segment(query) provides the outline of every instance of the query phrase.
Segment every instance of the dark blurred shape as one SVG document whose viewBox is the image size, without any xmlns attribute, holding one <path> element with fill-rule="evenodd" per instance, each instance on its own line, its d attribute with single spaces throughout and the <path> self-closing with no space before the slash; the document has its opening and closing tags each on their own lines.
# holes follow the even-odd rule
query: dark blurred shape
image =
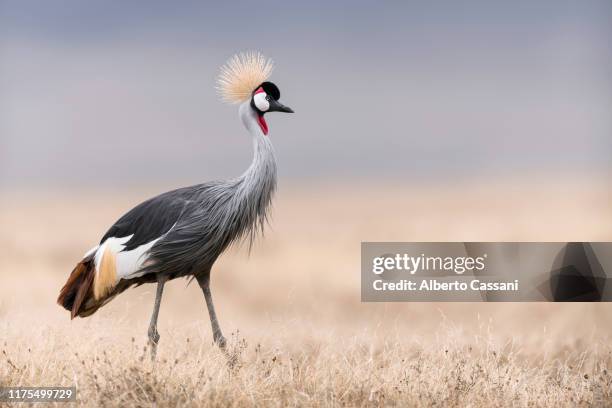
<svg viewBox="0 0 612 408">
<path fill-rule="evenodd" d="M 601 301 L 607 277 L 598 259 L 589 243 L 568 243 L 562 251 L 557 255 L 551 268 L 550 285 L 554 301 L 567 301 L 590 302 Z"/>
</svg>

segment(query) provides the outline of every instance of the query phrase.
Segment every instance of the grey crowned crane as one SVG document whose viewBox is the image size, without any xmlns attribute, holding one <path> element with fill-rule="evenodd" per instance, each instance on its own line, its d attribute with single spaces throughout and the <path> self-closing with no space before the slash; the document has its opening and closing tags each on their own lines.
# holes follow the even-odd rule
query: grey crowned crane
<svg viewBox="0 0 612 408">
<path fill-rule="evenodd" d="M 294 112 L 279 102 L 280 92 L 277 86 L 268 80 L 273 67 L 272 61 L 255 52 L 236 55 L 223 66 L 217 82 L 217 89 L 224 101 L 239 104 L 239 117 L 253 140 L 254 154 L 252 163 L 240 177 L 222 181 L 214 181 L 169 191 L 143 202 L 122 216 L 104 235 L 97 246 L 88 251 L 75 267 L 60 292 L 57 302 L 71 313 L 71 318 L 89 316 L 129 287 L 146 283 L 157 283 L 156 295 L 148 335 L 154 357 L 159 338 L 157 322 L 164 285 L 167 281 L 181 277 L 191 277 L 196 279 L 203 292 L 210 318 L 214 342 L 223 350 L 226 344 L 214 308 L 210 287 L 211 269 L 216 260 L 230 244 L 245 238 L 252 240 L 264 226 L 276 184 L 276 165 L 273 147 L 268 134 L 268 126 L 264 117 L 267 112 Z"/>
</svg>

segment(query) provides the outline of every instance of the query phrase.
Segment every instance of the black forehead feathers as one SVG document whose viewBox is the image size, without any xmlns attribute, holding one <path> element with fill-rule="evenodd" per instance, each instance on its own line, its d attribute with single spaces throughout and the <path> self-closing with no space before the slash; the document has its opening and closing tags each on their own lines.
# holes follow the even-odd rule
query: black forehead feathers
<svg viewBox="0 0 612 408">
<path fill-rule="evenodd" d="M 268 95 L 269 95 L 276 100 L 280 100 L 280 90 L 274 83 L 266 81 L 259 85 L 256 89 L 263 88 L 264 92 Z"/>
</svg>

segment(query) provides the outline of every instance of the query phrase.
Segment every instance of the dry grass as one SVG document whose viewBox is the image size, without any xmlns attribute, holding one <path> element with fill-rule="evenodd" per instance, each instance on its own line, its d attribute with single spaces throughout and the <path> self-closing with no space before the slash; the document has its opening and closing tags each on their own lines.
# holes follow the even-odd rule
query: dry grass
<svg viewBox="0 0 612 408">
<path fill-rule="evenodd" d="M 251 343 L 240 336 L 232 335 L 232 349 L 238 356 L 238 364 L 229 369 L 224 355 L 211 346 L 206 336 L 187 337 L 176 332 L 165 336 L 157 363 L 150 363 L 148 352 L 141 341 L 116 341 L 105 335 L 69 341 L 62 332 L 45 327 L 27 331 L 37 339 L 29 344 L 23 336 L 21 345 L 4 345 L 1 372 L 8 385 L 37 384 L 77 384 L 79 400 L 90 406 L 114 406 L 149 405 L 154 402 L 161 406 L 189 405 L 234 406 L 332 406 L 429 405 L 448 406 L 570 406 L 600 404 L 612 398 L 612 376 L 608 371 L 612 365 L 611 347 L 595 343 L 586 348 L 525 349 L 517 342 L 496 343 L 487 337 L 476 336 L 466 343 L 463 333 L 446 329 L 440 332 L 438 341 L 425 343 L 396 336 L 382 339 L 371 333 L 348 336 L 293 336 L 260 338 L 261 343 Z M 103 333 L 112 322 L 105 322 L 93 333 Z M 3 327 L 9 334 L 13 333 L 10 327 Z"/>
<path fill-rule="evenodd" d="M 160 312 L 161 343 L 157 362 L 153 366 L 144 347 L 153 291 L 151 285 L 128 291 L 92 317 L 69 322 L 68 314 L 54 304 L 54 299 L 74 262 L 122 211 L 149 193 L 127 195 L 107 203 L 98 192 L 77 196 L 14 194 L 0 200 L 0 249 L 0 385 L 77 385 L 79 402 L 86 406 L 201 406 L 407 406 L 608 406 L 612 400 L 610 307 L 605 304 L 362 304 L 359 300 L 359 241 L 364 240 L 612 240 L 612 200 L 605 184 L 566 183 L 542 185 L 494 187 L 456 186 L 445 191 L 425 188 L 398 194 L 387 186 L 370 193 L 367 200 L 357 189 L 301 188 L 299 192 L 281 188 L 272 229 L 248 257 L 244 249 L 234 249 L 219 262 L 213 276 L 213 294 L 225 333 L 240 329 L 229 337 L 238 363 L 230 369 L 223 354 L 213 347 L 203 299 L 196 285 L 185 286 L 183 280 L 169 283 Z M 567 200 L 568 191 L 575 193 L 574 200 Z"/>
</svg>

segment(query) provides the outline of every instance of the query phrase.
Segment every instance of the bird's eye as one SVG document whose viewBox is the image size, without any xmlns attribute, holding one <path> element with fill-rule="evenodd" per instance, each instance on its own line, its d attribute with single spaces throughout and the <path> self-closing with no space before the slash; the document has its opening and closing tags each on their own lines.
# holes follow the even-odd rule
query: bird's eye
<svg viewBox="0 0 612 408">
<path fill-rule="evenodd" d="M 254 103 L 257 108 L 258 109 L 262 112 L 266 112 L 269 108 L 269 102 L 268 95 L 263 92 L 261 92 L 254 95 L 253 100 Z"/>
</svg>

